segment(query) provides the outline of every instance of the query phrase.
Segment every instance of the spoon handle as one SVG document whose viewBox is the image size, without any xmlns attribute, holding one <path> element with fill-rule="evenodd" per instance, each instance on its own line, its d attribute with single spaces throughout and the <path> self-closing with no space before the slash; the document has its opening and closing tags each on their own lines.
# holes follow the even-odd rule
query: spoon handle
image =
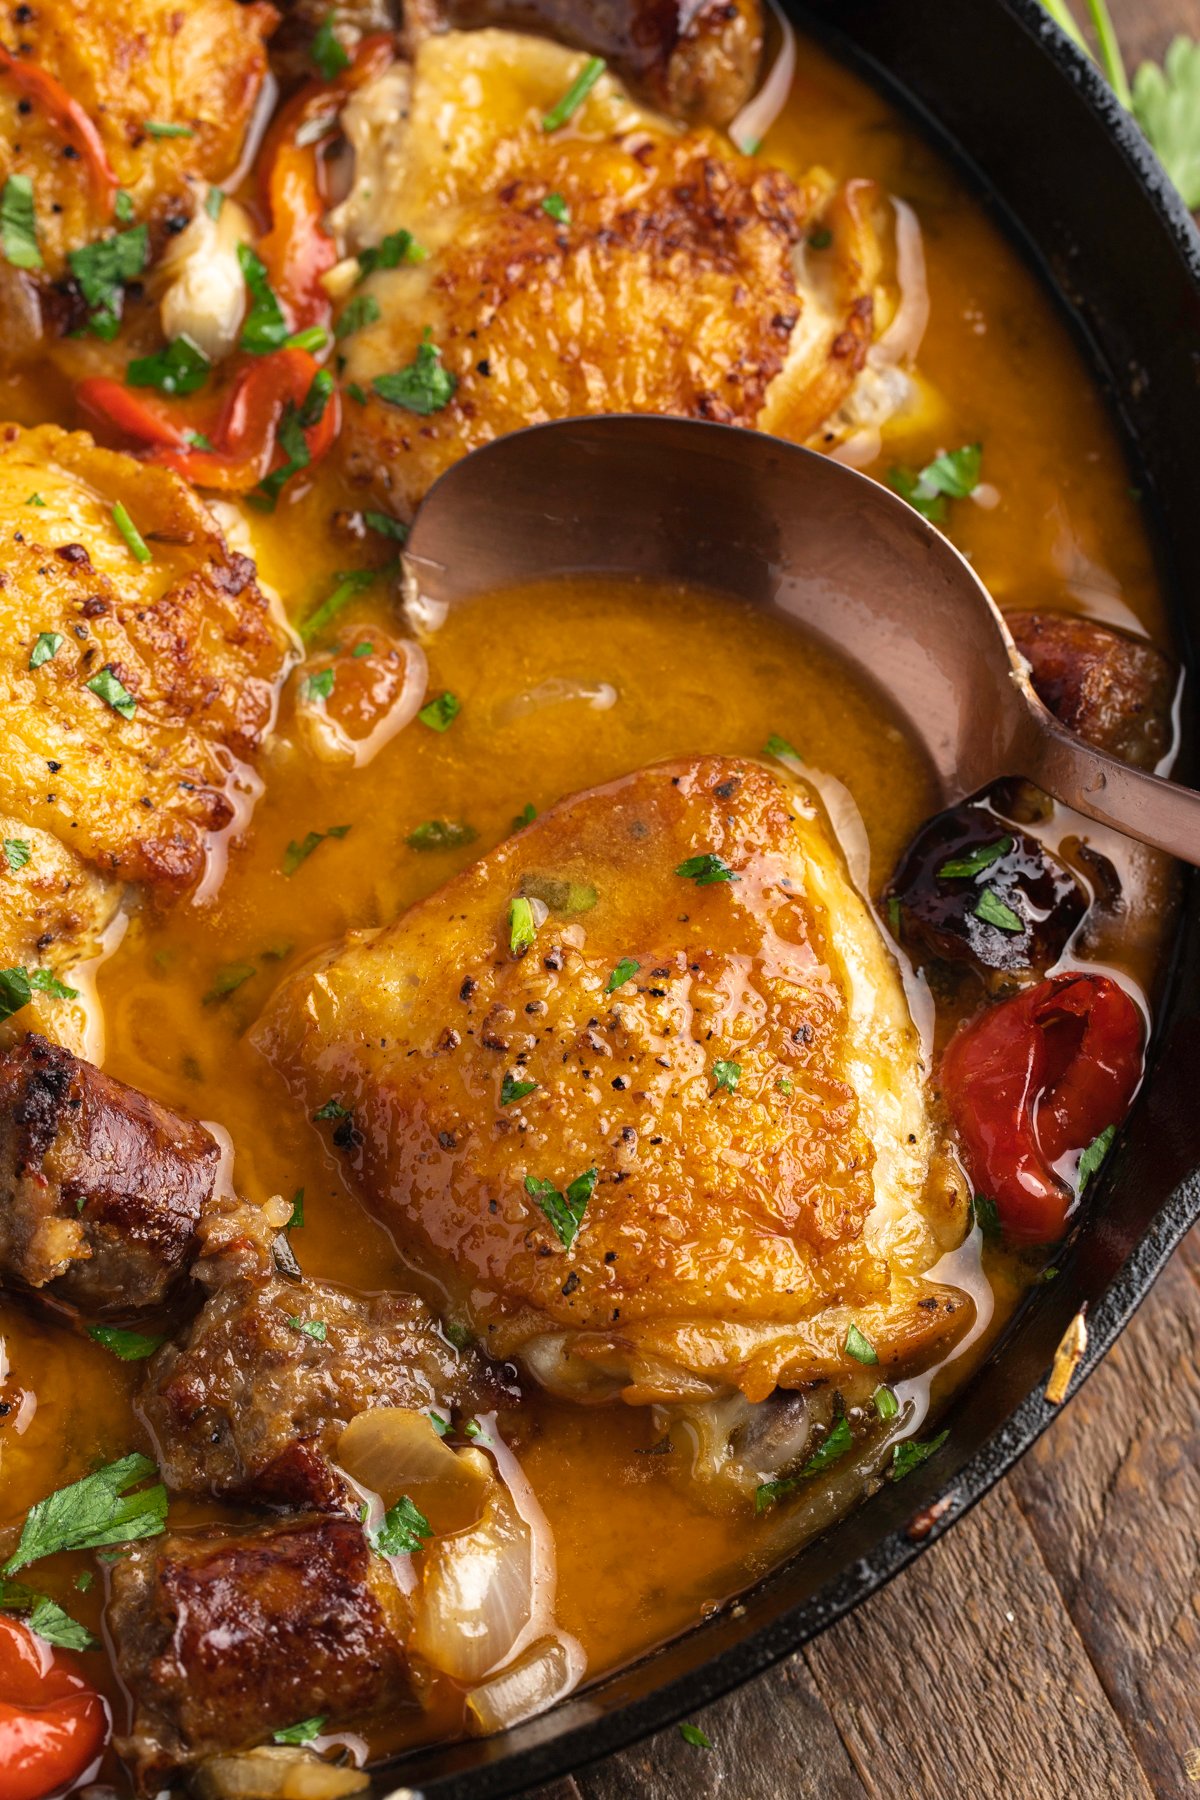
<svg viewBox="0 0 1200 1800">
<path fill-rule="evenodd" d="M 1041 721 L 1025 774 L 1038 785 L 1077 812 L 1194 865 L 1200 866 L 1200 792 L 1128 765 L 1048 721 Z"/>
</svg>

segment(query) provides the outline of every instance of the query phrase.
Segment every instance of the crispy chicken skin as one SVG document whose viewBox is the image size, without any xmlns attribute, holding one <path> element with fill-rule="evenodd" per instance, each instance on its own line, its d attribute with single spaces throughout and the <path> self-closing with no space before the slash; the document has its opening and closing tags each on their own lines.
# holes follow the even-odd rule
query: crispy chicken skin
<svg viewBox="0 0 1200 1800">
<path fill-rule="evenodd" d="M 230 551 L 205 507 L 178 477 L 95 446 L 85 433 L 0 427 L 0 677 L 5 719 L 0 772 L 0 810 L 56 837 L 103 876 L 146 882 L 168 895 L 192 888 L 203 874 L 211 836 L 234 819 L 238 764 L 253 757 L 272 719 L 276 692 L 287 661 L 286 638 L 271 616 L 248 559 Z M 136 561 L 114 523 L 113 505 L 122 502 L 151 551 L 150 561 Z M 129 718 L 87 686 L 108 671 L 137 703 Z M 48 632 L 63 640 L 49 659 L 30 669 L 31 657 Z"/>
<path fill-rule="evenodd" d="M 1168 659 L 1146 639 L 1134 639 L 1092 620 L 1064 614 L 1012 612 L 1005 619 L 1021 653 L 1029 662 L 1034 690 L 1060 721 L 1089 742 L 1136 766 L 1153 770 L 1172 745 L 1171 713 L 1177 677 Z"/>
<path fill-rule="evenodd" d="M 455 28 L 495 27 L 516 32 L 539 32 L 582 51 L 602 56 L 639 97 L 671 117 L 726 126 L 751 96 L 759 70 L 763 45 L 762 0 L 702 0 L 687 6 L 676 0 L 486 0 L 419 0 L 407 10 L 428 24 L 443 22 Z"/>
<path fill-rule="evenodd" d="M 199 1123 L 169 1110 L 32 1032 L 0 1058 L 0 1283 L 37 1289 L 91 1317 L 159 1307 L 186 1269 L 196 1249 L 197 1225 L 215 1190 L 220 1154 L 216 1140 Z"/>
<path fill-rule="evenodd" d="M 34 0 L 34 4 L 6 8 L 0 42 L 21 69 L 34 64 L 53 78 L 92 122 L 113 180 L 98 177 L 91 157 L 81 157 L 78 134 L 67 130 L 19 74 L 0 67 L 0 184 L 13 172 L 31 179 L 39 247 L 48 277 L 64 273 L 66 252 L 98 239 L 114 225 L 113 196 L 118 185 L 131 197 L 133 218 L 159 223 L 191 213 L 194 200 L 188 181 L 220 183 L 236 169 L 266 71 L 265 40 L 277 17 L 269 5 L 220 0 L 117 0 L 105 5 L 81 5 L 78 0 Z M 146 123 L 187 127 L 186 135 L 154 135 Z"/>
<path fill-rule="evenodd" d="M 756 762 L 711 757 L 660 765 L 561 803 L 381 932 L 361 934 L 323 965 L 286 983 L 259 1029 L 259 1041 L 314 1112 L 332 1099 L 350 1112 L 333 1127 L 333 1141 L 396 1236 L 459 1287 L 460 1304 L 495 1357 L 520 1356 L 542 1381 L 566 1394 L 650 1401 L 738 1386 L 750 1397 L 850 1370 L 843 1344 L 852 1321 L 873 1341 L 885 1369 L 911 1368 L 938 1357 L 971 1321 L 970 1300 L 922 1275 L 964 1228 L 964 1196 L 927 1113 L 919 1047 L 895 966 L 843 867 L 812 794 Z M 596 1172 L 575 1242 L 566 1249 L 527 1183 L 546 1183 L 559 1193 Z M 524 955 L 510 949 L 509 902 L 524 895 L 548 910 Z M 678 865 L 716 854 L 737 878 L 697 885 Z M 503 1099 L 511 1082 L 537 1084 L 524 1097 Z"/>
<path fill-rule="evenodd" d="M 108 1618 L 119 1672 L 133 1699 L 131 1730 L 115 1741 L 144 1793 L 153 1793 L 171 1773 L 216 1752 L 252 1746 L 303 1720 L 321 1715 L 332 1728 L 362 1720 L 410 1697 L 405 1648 L 411 1612 L 386 1559 L 373 1554 L 357 1520 L 307 1517 L 245 1533 L 168 1536 L 134 1549 L 113 1566 Z"/>
<path fill-rule="evenodd" d="M 429 1310 L 417 1297 L 401 1293 L 362 1298 L 327 1283 L 306 1279 L 301 1286 L 270 1278 L 238 1280 L 217 1289 L 183 1337 L 161 1351 L 151 1367 L 141 1408 L 158 1447 L 163 1478 L 174 1492 L 260 1499 L 281 1504 L 358 1511 L 358 1499 L 331 1464 L 339 1435 L 354 1416 L 373 1407 L 435 1408 L 446 1418 L 458 1407 L 484 1411 L 496 1405 L 501 1393 L 474 1351 L 457 1352 L 443 1339 Z M 296 1318 L 323 1323 L 326 1335 L 318 1340 L 298 1329 Z"/>
<path fill-rule="evenodd" d="M 435 478 L 459 456 L 509 431 L 553 418 L 619 411 L 684 415 L 746 425 L 764 422 L 777 381 L 805 434 L 817 431 L 850 396 L 876 329 L 882 258 L 870 183 L 858 183 L 851 205 L 820 172 L 802 183 L 741 155 L 709 129 L 681 132 L 633 103 L 616 80 L 606 74 L 563 128 L 547 132 L 542 122 L 583 66 L 580 56 L 539 38 L 485 30 L 429 37 L 419 45 L 411 70 L 399 64 L 354 96 L 342 119 L 356 154 L 356 186 L 333 218 L 351 249 L 369 246 L 401 227 L 413 233 L 425 260 L 374 273 L 360 292 L 378 302 L 380 318 L 347 339 L 347 378 L 366 398 L 347 407 L 342 441 L 349 473 L 398 513 L 409 516 Z M 426 333 L 456 387 L 431 412 L 380 398 L 372 383 L 414 364 Z M 816 224 L 830 235 L 804 284 L 799 281 L 799 247 Z"/>
</svg>

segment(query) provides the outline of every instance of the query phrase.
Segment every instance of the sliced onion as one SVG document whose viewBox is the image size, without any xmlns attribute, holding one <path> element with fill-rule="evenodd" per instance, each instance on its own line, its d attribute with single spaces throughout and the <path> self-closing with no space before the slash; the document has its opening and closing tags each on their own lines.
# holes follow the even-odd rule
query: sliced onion
<svg viewBox="0 0 1200 1800">
<path fill-rule="evenodd" d="M 198 183 L 192 218 L 180 235 L 171 242 L 160 269 L 169 283 L 162 295 L 160 308 L 163 330 L 168 340 L 186 336 L 212 362 L 219 362 L 235 347 L 247 301 L 245 284 L 237 254 L 240 244 L 251 236 L 250 220 L 241 205 L 227 197 L 215 221 L 207 210 Z"/>
<path fill-rule="evenodd" d="M 921 228 L 915 212 L 907 202 L 892 197 L 896 218 L 897 283 L 900 295 L 897 311 L 887 328 L 870 350 L 868 360 L 874 368 L 915 362 L 927 328 L 930 312 L 930 300 Z"/>
<path fill-rule="evenodd" d="M 477 1683 L 513 1652 L 534 1611 L 534 1548 L 531 1528 L 522 1518 L 508 1489 L 499 1482 L 492 1485 L 481 1519 L 472 1527 L 431 1542 L 423 1553 L 423 1579 L 412 1646 L 435 1668 L 459 1681 Z"/>
<path fill-rule="evenodd" d="M 478 1735 L 492 1734 L 545 1711 L 572 1690 L 583 1674 L 584 1658 L 577 1640 L 564 1635 L 538 1641 L 507 1669 L 478 1686 L 468 1698 L 466 1708 L 469 1730 Z"/>
<path fill-rule="evenodd" d="M 507 725 L 545 708 L 572 702 L 584 703 L 599 711 L 609 710 L 618 703 L 619 695 L 616 687 L 605 681 L 589 683 L 561 677 L 550 677 L 533 688 L 511 697 L 497 707 L 495 715 L 498 724 Z"/>
<path fill-rule="evenodd" d="M 775 0 L 769 0 L 770 11 L 774 14 L 781 36 L 780 49 L 765 80 L 756 93 L 730 124 L 729 134 L 736 147 L 745 154 L 753 154 L 781 113 L 791 91 L 797 60 L 795 31 Z"/>
<path fill-rule="evenodd" d="M 332 1766 L 305 1748 L 286 1746 L 268 1746 L 237 1754 L 206 1759 L 193 1774 L 191 1784 L 199 1800 L 343 1800 L 349 1796 L 367 1793 L 371 1779 L 364 1770 Z"/>
<path fill-rule="evenodd" d="M 487 1459 L 477 1450 L 454 1451 L 436 1432 L 427 1414 L 404 1408 L 376 1408 L 358 1415 L 340 1436 L 337 1455 L 338 1465 L 361 1487 L 379 1496 L 385 1508 L 395 1505 L 405 1494 L 411 1497 L 437 1528 L 455 1527 L 478 1519 L 492 1475 Z"/>
<path fill-rule="evenodd" d="M 407 659 L 403 682 L 394 700 L 367 736 L 357 739 L 348 734 L 339 721 L 329 715 L 324 698 L 301 697 L 297 706 L 297 715 L 313 750 L 320 760 L 360 769 L 368 765 L 391 740 L 416 717 L 424 701 L 428 683 L 428 665 L 424 650 L 414 640 L 404 640 L 401 646 Z"/>
</svg>

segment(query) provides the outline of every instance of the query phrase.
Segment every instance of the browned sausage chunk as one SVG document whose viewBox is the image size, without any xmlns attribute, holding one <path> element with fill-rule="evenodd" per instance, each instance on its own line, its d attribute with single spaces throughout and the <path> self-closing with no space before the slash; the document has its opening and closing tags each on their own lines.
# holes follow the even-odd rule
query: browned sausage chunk
<svg viewBox="0 0 1200 1800">
<path fill-rule="evenodd" d="M 680 5 L 679 0 L 421 0 L 418 14 L 439 15 L 454 28 L 494 27 L 539 33 L 605 58 L 617 74 L 653 105 L 677 117 L 694 122 L 727 125 L 750 97 L 758 75 L 763 43 L 762 0 L 702 0 L 695 6 Z"/>
<path fill-rule="evenodd" d="M 436 1410 L 446 1419 L 457 1406 L 482 1411 L 498 1404 L 502 1390 L 475 1353 L 458 1353 L 444 1340 L 423 1301 L 404 1293 L 362 1299 L 323 1281 L 239 1280 L 221 1289 L 209 1300 L 180 1344 L 164 1348 L 152 1366 L 142 1409 L 159 1447 L 163 1478 L 174 1491 L 260 1498 L 283 1504 L 358 1511 L 358 1500 L 330 1462 L 342 1429 L 358 1414 L 376 1405 Z"/>
<path fill-rule="evenodd" d="M 1176 677 L 1169 660 L 1147 640 L 1132 638 L 1087 619 L 1067 615 L 1014 612 L 1005 615 L 1007 624 L 1021 652 L 1030 663 L 1032 682 L 1037 694 L 1060 721 L 1090 743 L 1138 767 L 1153 769 L 1171 745 L 1171 713 Z"/>
<path fill-rule="evenodd" d="M 247 1748 L 300 1721 L 320 1715 L 333 1727 L 368 1717 L 409 1697 L 405 1643 L 412 1615 L 386 1560 L 373 1553 L 357 1521 L 309 1518 L 241 1533 L 166 1537 L 134 1550 L 114 1566 L 108 1617 L 119 1672 L 132 1697 L 131 1730 L 115 1746 L 132 1768 L 142 1792 L 153 1792 L 171 1772 L 220 1751 Z"/>
<path fill-rule="evenodd" d="M 175 1113 L 32 1032 L 0 1058 L 0 1281 L 43 1290 L 90 1316 L 131 1313 L 160 1305 L 195 1253 L 197 1224 L 215 1185 L 220 1153 L 213 1136 L 195 1121 Z"/>
</svg>

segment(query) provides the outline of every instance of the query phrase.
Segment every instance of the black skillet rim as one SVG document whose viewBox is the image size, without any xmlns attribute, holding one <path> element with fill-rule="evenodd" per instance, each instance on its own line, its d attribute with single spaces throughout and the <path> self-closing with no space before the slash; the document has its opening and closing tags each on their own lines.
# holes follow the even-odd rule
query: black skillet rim
<svg viewBox="0 0 1200 1800">
<path fill-rule="evenodd" d="M 1057 1416 L 1036 1380 L 1005 1408 L 1001 1378 L 996 1422 L 965 1416 L 980 1384 L 1015 1360 L 1045 1371 L 1064 1330 L 1081 1305 L 1087 1305 L 1088 1345 L 1073 1392 L 1115 1341 L 1200 1211 L 1200 1133 L 1182 1126 L 1168 1095 L 1160 1104 L 1172 1061 L 1200 1071 L 1200 1027 L 1190 1029 L 1200 988 L 1200 921 L 1192 893 L 1185 900 L 1149 1079 L 1090 1204 L 1089 1231 L 1067 1252 L 1059 1279 L 1022 1308 L 987 1363 L 953 1401 L 943 1420 L 952 1427 L 946 1450 L 898 1489 L 889 1486 L 715 1617 L 538 1718 L 495 1739 L 414 1752 L 375 1772 L 376 1791 L 395 1800 L 500 1800 L 526 1791 L 626 1747 L 711 1703 L 794 1651 L 896 1575 L 999 1480 Z M 1159 237 L 1168 241 L 1200 301 L 1200 233 L 1143 138 L 1095 69 L 1082 58 L 1035 0 L 995 0 L 995 11 L 1014 19 L 1029 40 L 1030 54 L 1054 66 L 1064 102 L 1069 91 L 1083 101 L 1094 139 L 1131 173 Z M 852 29 L 857 0 L 812 0 L 802 24 L 885 93 L 970 181 L 1064 310 L 1063 282 L 996 196 L 983 191 L 980 175 L 927 107 L 844 34 Z M 1087 325 L 1076 313 L 1069 320 L 1094 377 L 1102 383 L 1135 466 L 1145 467 L 1146 428 L 1132 423 L 1125 397 Z M 1128 1193 L 1146 1164 L 1155 1163 L 1168 1189 L 1133 1242 L 1112 1204 L 1116 1192 Z M 786 1590 L 800 1586 L 816 1551 L 840 1572 L 796 1600 Z M 1153 518 L 1149 529 L 1160 551 L 1170 547 L 1170 534 Z M 933 1526 L 924 1530 L 928 1508 L 946 1502 Z M 1178 603 L 1173 610 L 1182 637 L 1188 636 Z M 1168 567 L 1163 585 L 1179 588 Z"/>
</svg>

